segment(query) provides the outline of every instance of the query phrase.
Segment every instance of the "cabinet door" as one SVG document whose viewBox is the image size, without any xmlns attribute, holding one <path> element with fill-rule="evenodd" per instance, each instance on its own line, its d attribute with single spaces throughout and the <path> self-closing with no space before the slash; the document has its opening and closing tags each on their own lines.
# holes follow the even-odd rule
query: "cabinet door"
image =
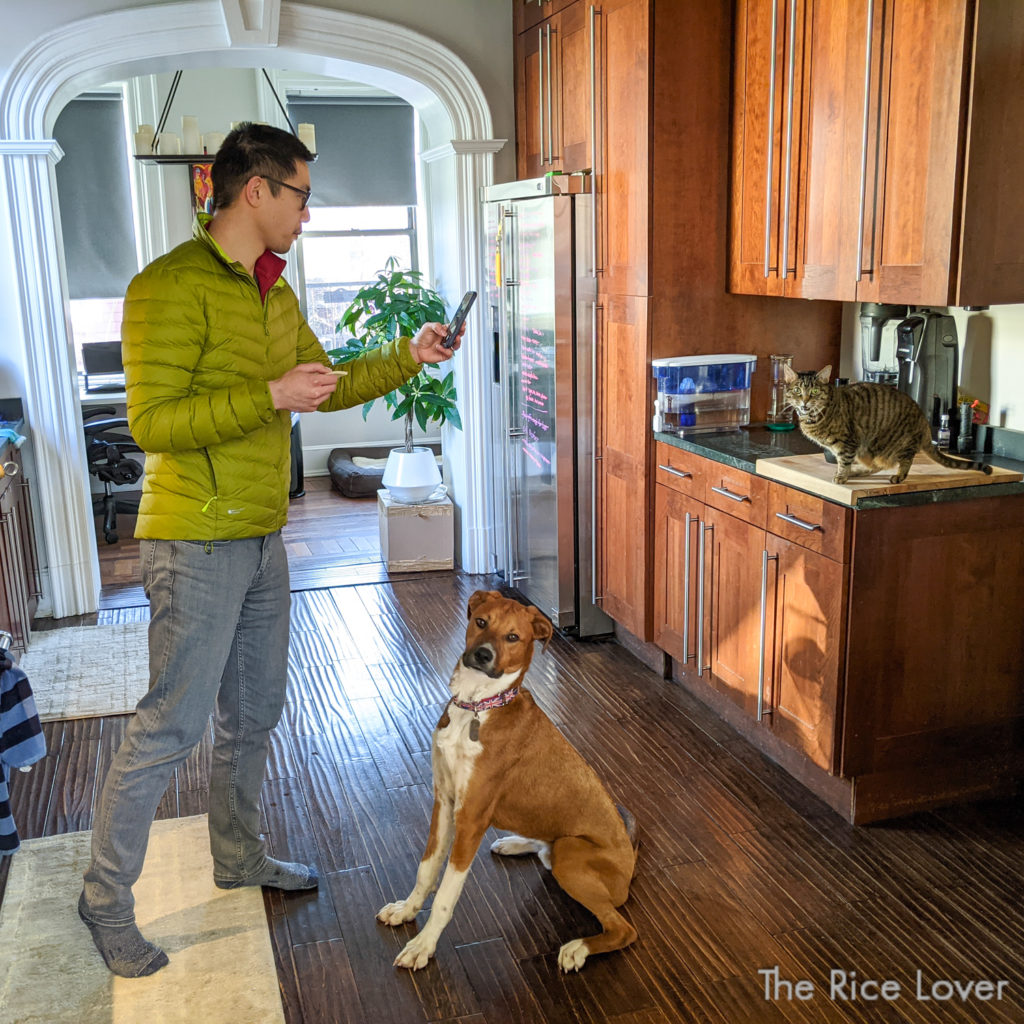
<svg viewBox="0 0 1024 1024">
<path fill-rule="evenodd" d="M 514 21 L 516 34 L 521 33 L 525 30 L 534 26 L 566 6 L 571 0 L 514 0 Z"/>
<path fill-rule="evenodd" d="M 768 533 L 766 547 L 770 561 L 777 561 L 768 567 L 769 597 L 774 589 L 774 617 L 769 612 L 768 623 L 774 618 L 774 643 L 770 642 L 765 674 L 765 712 L 774 733 L 828 771 L 835 770 L 838 691 L 843 659 L 846 570 L 843 564 Z"/>
<path fill-rule="evenodd" d="M 760 633 L 762 609 L 762 559 L 766 531 L 708 506 L 705 523 L 711 529 L 705 540 L 704 628 L 706 637 L 705 652 L 713 685 L 752 715 L 757 714 L 758 674 L 761 660 Z"/>
<path fill-rule="evenodd" d="M 598 593 L 603 597 L 601 608 L 636 636 L 650 640 L 650 617 L 647 599 L 649 542 L 648 465 L 647 453 L 651 414 L 647 340 L 647 300 L 630 296 L 604 296 L 599 309 L 598 351 L 598 416 L 601 465 L 599 481 Z"/>
<path fill-rule="evenodd" d="M 696 658 L 697 640 L 697 584 L 699 533 L 704 508 L 703 504 L 668 486 L 658 485 L 656 489 L 654 553 L 654 642 L 684 667 Z"/>
<path fill-rule="evenodd" d="M 595 20 L 597 36 L 599 108 L 601 112 L 596 166 L 594 172 L 598 196 L 597 209 L 599 237 L 598 254 L 602 290 L 611 294 L 648 296 L 650 136 L 650 45 L 649 0 L 606 0 L 599 4 L 589 4 L 599 12 Z"/>
<path fill-rule="evenodd" d="M 552 161 L 554 167 L 565 172 L 579 171 L 591 166 L 592 79 L 590 5 L 579 2 L 572 4 L 551 20 L 553 61 L 552 90 L 554 95 Z"/>
<path fill-rule="evenodd" d="M 871 126 L 865 92 L 869 71 L 866 62 L 869 47 L 867 5 L 861 0 L 801 0 L 799 11 L 800 31 L 794 35 L 793 113 L 789 115 L 789 80 L 786 86 L 787 127 L 792 120 L 792 142 L 784 141 L 780 237 L 785 238 L 785 294 L 792 297 L 854 300 L 857 288 L 857 235 L 862 203 L 867 206 L 867 173 L 862 177 L 862 155 L 866 161 L 865 130 Z"/>
<path fill-rule="evenodd" d="M 733 95 L 731 208 L 729 290 L 738 294 L 781 295 L 784 287 L 778 269 L 781 178 L 786 65 L 784 43 L 787 37 L 786 4 L 780 0 L 739 0 L 736 6 Z"/>
<path fill-rule="evenodd" d="M 946 305 L 952 302 L 960 228 L 961 104 L 969 74 L 967 12 L 968 0 L 929 5 L 910 0 L 888 0 L 875 6 L 882 43 L 879 49 L 881 92 L 872 99 L 879 107 L 880 132 L 876 152 L 869 152 L 868 206 L 863 241 L 865 260 L 856 298 L 861 301 Z"/>
<path fill-rule="evenodd" d="M 546 85 L 544 59 L 546 51 L 543 26 L 529 30 L 518 36 L 516 70 L 517 175 L 523 179 L 538 177 L 545 173 L 548 168 L 544 162 L 547 155 L 545 126 L 546 110 Z"/>
</svg>

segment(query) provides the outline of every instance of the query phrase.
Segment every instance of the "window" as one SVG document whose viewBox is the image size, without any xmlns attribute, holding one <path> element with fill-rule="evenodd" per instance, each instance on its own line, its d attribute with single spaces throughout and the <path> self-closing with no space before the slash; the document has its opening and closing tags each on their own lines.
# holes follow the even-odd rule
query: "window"
<svg viewBox="0 0 1024 1024">
<path fill-rule="evenodd" d="M 288 94 L 289 115 L 294 123 L 314 123 L 318 153 L 312 172 L 311 216 L 298 245 L 300 292 L 305 298 L 307 321 L 326 348 L 334 347 L 336 325 L 358 289 L 373 280 L 390 256 L 396 257 L 403 269 L 418 269 L 418 243 L 416 231 L 417 198 L 415 156 L 415 114 L 411 106 L 396 97 L 302 97 Z"/>
<path fill-rule="evenodd" d="M 402 269 L 418 269 L 415 207 L 346 207 L 320 208 L 312 212 L 310 222 L 300 239 L 300 262 L 301 287 L 306 299 L 306 316 L 312 330 L 328 348 L 332 347 L 336 325 L 358 289 L 372 281 L 389 257 L 396 256 Z"/>
<path fill-rule="evenodd" d="M 138 268 L 123 97 L 120 93 L 85 93 L 68 103 L 57 118 L 53 132 L 64 153 L 55 170 L 70 301 L 70 316 L 77 359 L 81 370 L 81 345 L 86 342 L 119 340 L 124 292 Z"/>
</svg>

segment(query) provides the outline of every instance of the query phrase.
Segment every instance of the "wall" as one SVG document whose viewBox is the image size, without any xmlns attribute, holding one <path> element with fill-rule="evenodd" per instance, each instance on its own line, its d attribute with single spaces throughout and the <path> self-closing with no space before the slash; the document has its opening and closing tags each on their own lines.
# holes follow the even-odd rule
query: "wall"
<svg viewBox="0 0 1024 1024">
<path fill-rule="evenodd" d="M 960 387 L 990 405 L 990 423 L 1024 431 L 1024 305 L 991 306 L 987 311 L 969 312 L 956 308 L 949 310 L 956 321 L 960 344 Z M 861 379 L 859 368 L 860 339 L 857 304 L 847 302 L 844 306 L 841 373 L 854 379 Z"/>
</svg>

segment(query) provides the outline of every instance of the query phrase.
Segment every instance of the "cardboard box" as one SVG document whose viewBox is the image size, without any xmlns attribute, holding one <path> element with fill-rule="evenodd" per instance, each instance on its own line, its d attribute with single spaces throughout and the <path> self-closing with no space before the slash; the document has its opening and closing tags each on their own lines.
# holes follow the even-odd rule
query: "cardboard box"
<svg viewBox="0 0 1024 1024">
<path fill-rule="evenodd" d="M 447 496 L 441 501 L 418 504 L 405 504 L 395 501 L 387 489 L 378 489 L 378 505 L 381 557 L 389 572 L 407 572 L 454 568 L 454 532 L 453 505 Z"/>
</svg>

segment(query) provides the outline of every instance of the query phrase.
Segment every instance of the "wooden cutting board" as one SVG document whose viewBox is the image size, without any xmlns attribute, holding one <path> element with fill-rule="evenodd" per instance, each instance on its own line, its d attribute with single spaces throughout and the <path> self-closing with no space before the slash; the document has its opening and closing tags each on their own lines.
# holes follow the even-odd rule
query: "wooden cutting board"
<svg viewBox="0 0 1024 1024">
<path fill-rule="evenodd" d="M 756 460 L 756 474 L 811 492 L 829 500 L 855 507 L 861 497 L 946 488 L 984 485 L 1020 481 L 1024 474 L 994 466 L 990 475 L 975 471 L 946 468 L 919 454 L 902 484 L 889 483 L 889 472 L 853 479 L 845 485 L 832 483 L 837 466 L 826 462 L 823 453 Z"/>
</svg>

